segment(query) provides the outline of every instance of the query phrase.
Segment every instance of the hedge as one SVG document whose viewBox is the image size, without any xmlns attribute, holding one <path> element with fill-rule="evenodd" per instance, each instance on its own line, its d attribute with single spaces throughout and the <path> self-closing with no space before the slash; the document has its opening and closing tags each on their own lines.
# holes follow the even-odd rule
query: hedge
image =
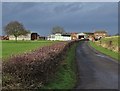
<svg viewBox="0 0 120 91">
<path fill-rule="evenodd" d="M 30 52 L 32 53 L 27 53 L 20 55 L 15 56 L 3 62 L 2 67 L 2 75 L 3 81 L 2 83 L 3 89 L 37 89 L 41 88 L 44 84 L 48 82 L 49 80 L 54 74 L 57 70 L 58 65 L 60 65 L 60 62 L 63 60 L 66 53 L 66 52 L 73 43 L 78 41 L 71 41 L 69 42 L 60 42 L 50 46 L 43 47 L 34 51 Z"/>
</svg>

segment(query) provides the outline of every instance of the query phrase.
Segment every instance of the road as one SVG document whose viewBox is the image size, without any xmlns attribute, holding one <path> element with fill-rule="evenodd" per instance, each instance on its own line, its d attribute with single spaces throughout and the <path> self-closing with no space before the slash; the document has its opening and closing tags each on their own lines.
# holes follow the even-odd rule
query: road
<svg viewBox="0 0 120 91">
<path fill-rule="evenodd" d="M 98 52 L 96 52 L 89 46 L 88 45 L 87 41 L 81 41 L 81 42 L 78 46 L 76 50 L 76 57 L 78 69 L 79 81 L 76 88 L 79 89 L 118 89 L 118 65 L 117 61 L 110 58 Z"/>
</svg>

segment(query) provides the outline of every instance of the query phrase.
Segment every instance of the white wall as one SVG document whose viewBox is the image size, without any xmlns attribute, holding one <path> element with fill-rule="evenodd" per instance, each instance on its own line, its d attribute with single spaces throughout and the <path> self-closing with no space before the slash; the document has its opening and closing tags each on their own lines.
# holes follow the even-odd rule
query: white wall
<svg viewBox="0 0 120 91">
<path fill-rule="evenodd" d="M 57 40 L 62 41 L 66 41 L 71 40 L 71 37 L 65 36 L 61 36 L 61 34 L 54 34 L 56 35 L 52 35 L 48 36 L 47 40 L 55 40 L 53 41 Z"/>
<path fill-rule="evenodd" d="M 63 40 L 66 41 L 71 40 L 71 37 L 63 36 Z"/>
<path fill-rule="evenodd" d="M 22 35 L 17 37 L 17 40 L 31 40 L 31 34 L 28 34 L 25 36 Z M 12 35 L 10 35 L 9 38 L 9 40 L 15 40 L 15 37 Z"/>
</svg>

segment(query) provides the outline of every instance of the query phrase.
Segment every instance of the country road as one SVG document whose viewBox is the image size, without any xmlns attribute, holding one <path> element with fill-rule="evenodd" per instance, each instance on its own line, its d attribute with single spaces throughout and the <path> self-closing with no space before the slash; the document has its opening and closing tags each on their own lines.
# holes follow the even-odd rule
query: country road
<svg viewBox="0 0 120 91">
<path fill-rule="evenodd" d="M 117 61 L 110 58 L 98 52 L 97 54 L 90 46 L 89 47 L 87 41 L 81 41 L 81 42 L 78 46 L 76 50 L 76 57 L 78 69 L 79 81 L 77 85 L 76 89 L 118 89 L 118 65 Z"/>
</svg>

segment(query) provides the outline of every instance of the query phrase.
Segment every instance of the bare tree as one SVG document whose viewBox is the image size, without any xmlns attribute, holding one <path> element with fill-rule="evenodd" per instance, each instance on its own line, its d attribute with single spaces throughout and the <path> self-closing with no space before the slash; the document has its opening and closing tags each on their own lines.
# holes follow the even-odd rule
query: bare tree
<svg viewBox="0 0 120 91">
<path fill-rule="evenodd" d="M 52 33 L 53 34 L 60 33 L 61 34 L 65 33 L 64 29 L 63 28 L 59 26 L 55 26 L 54 28 L 53 26 Z"/>
<path fill-rule="evenodd" d="M 24 28 L 23 24 L 18 22 L 19 21 L 13 21 L 9 23 L 4 27 L 5 34 L 6 33 L 8 35 L 14 35 L 15 37 L 16 43 L 17 41 L 17 37 L 21 35 L 25 35 L 30 32 Z"/>
</svg>

